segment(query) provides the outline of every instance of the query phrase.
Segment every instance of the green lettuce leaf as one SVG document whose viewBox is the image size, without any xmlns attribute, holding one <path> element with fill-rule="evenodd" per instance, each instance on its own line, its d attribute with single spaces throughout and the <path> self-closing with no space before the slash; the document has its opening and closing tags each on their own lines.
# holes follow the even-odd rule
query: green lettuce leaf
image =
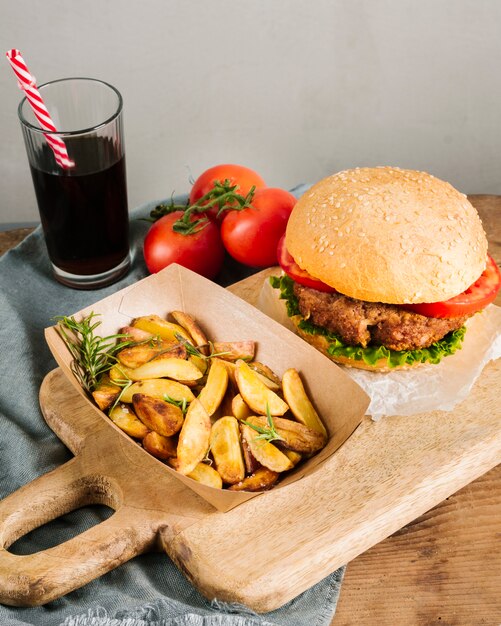
<svg viewBox="0 0 501 626">
<path fill-rule="evenodd" d="M 369 365 L 374 365 L 379 359 L 386 359 L 387 366 L 391 368 L 401 365 L 411 365 L 419 362 L 437 364 L 446 356 L 453 354 L 461 347 L 466 330 L 465 326 L 449 333 L 440 340 L 425 348 L 413 350 L 396 351 L 380 345 L 368 346 L 364 348 L 360 346 L 351 346 L 344 343 L 340 337 L 322 327 L 318 326 L 307 320 L 303 319 L 297 324 L 302 331 L 314 335 L 322 335 L 328 340 L 328 353 L 333 356 L 342 356 L 357 360 L 362 360 Z M 286 301 L 287 313 L 289 317 L 300 315 L 298 301 L 293 290 L 294 281 L 287 276 L 272 276 L 269 281 L 273 288 L 280 289 L 280 298 Z"/>
</svg>

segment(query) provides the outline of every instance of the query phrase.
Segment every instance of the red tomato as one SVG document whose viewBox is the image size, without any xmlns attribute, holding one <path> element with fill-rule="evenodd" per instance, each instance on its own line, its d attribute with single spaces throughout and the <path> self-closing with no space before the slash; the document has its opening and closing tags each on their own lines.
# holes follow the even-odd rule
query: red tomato
<svg viewBox="0 0 501 626">
<path fill-rule="evenodd" d="M 277 251 L 278 263 L 286 274 L 296 282 L 303 285 L 323 292 L 332 293 L 336 291 L 335 289 L 323 282 L 315 278 L 305 270 L 300 268 L 288 251 L 285 245 L 285 233 L 279 241 Z"/>
<path fill-rule="evenodd" d="M 229 211 L 223 220 L 221 227 L 221 233 L 224 246 L 230 255 L 239 262 L 252 267 L 268 267 L 277 264 L 277 244 L 284 232 L 291 212 L 297 200 L 291 193 L 282 189 L 274 188 L 265 188 L 256 191 L 252 201 L 252 207 L 238 211 Z"/>
<path fill-rule="evenodd" d="M 229 180 L 232 185 L 238 185 L 237 192 L 245 196 L 254 185 L 257 189 L 267 186 L 259 174 L 249 168 L 239 165 L 225 164 L 221 164 L 208 169 L 199 176 L 194 183 L 190 193 L 189 200 L 190 204 L 193 204 L 212 189 L 215 181 L 220 181 Z"/>
<path fill-rule="evenodd" d="M 446 318 L 457 317 L 470 314 L 478 311 L 484 308 L 494 300 L 501 286 L 501 272 L 492 257 L 488 256 L 486 268 L 477 281 L 461 294 L 443 302 L 410 304 L 408 305 L 402 305 L 402 308 L 430 317 L 437 318 Z"/>
<path fill-rule="evenodd" d="M 144 260 L 150 273 L 156 273 L 172 263 L 177 263 L 210 279 L 214 278 L 221 269 L 224 257 L 224 251 L 219 230 L 216 224 L 210 221 L 200 230 L 194 234 L 186 235 L 175 232 L 172 227 L 173 223 L 184 215 L 182 211 L 176 211 L 161 218 L 152 225 L 146 235 L 143 247 Z"/>
<path fill-rule="evenodd" d="M 246 196 L 254 185 L 258 189 L 267 186 L 259 174 L 249 168 L 240 165 L 226 164 L 221 164 L 208 169 L 197 178 L 191 190 L 189 198 L 189 203 L 194 204 L 214 187 L 215 181 L 223 182 L 227 179 L 232 186 L 237 185 L 236 192 L 241 195 Z M 207 215 L 212 219 L 216 219 L 219 208 L 215 207 L 207 211 Z M 217 221 L 221 222 L 225 215 L 224 211 L 219 217 Z"/>
</svg>

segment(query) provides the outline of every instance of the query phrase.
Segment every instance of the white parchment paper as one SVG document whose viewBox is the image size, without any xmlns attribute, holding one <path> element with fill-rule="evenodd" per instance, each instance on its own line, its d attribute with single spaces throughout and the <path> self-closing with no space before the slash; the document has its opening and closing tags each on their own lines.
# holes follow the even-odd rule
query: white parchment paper
<svg viewBox="0 0 501 626">
<path fill-rule="evenodd" d="M 371 372 L 347 367 L 343 369 L 370 395 L 371 401 L 367 412 L 375 420 L 392 415 L 408 415 L 435 410 L 451 410 L 468 395 L 473 385 L 488 362 L 501 357 L 501 308 L 490 304 L 484 311 L 475 315 L 466 322 L 467 330 L 462 348 L 453 355 L 445 357 L 438 365 L 422 365 L 414 369 L 384 373 Z M 289 329 L 295 330 L 286 313 L 285 301 L 279 299 L 279 290 L 271 287 L 269 280 L 265 280 L 258 299 L 257 305 L 260 310 Z"/>
</svg>

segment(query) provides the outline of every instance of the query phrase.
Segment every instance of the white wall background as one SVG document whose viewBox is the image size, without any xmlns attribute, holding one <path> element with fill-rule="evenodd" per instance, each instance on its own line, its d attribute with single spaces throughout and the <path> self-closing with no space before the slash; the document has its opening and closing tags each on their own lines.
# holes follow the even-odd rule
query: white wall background
<svg viewBox="0 0 501 626">
<path fill-rule="evenodd" d="M 99 77 L 115 85 L 124 95 L 129 194 L 130 206 L 189 190 L 189 174 L 196 176 L 209 166 L 223 162 L 241 163 L 257 169 L 271 186 L 291 187 L 300 182 L 312 182 L 343 167 L 388 164 L 425 170 L 446 179 L 466 193 L 501 193 L 501 0 L 141 0 L 0 0 L 0 60 L 8 48 L 19 47 L 38 82 L 76 75 Z M 6 59 L 0 63 L 0 223 L 38 220 L 38 214 L 16 110 L 21 94 Z"/>
</svg>

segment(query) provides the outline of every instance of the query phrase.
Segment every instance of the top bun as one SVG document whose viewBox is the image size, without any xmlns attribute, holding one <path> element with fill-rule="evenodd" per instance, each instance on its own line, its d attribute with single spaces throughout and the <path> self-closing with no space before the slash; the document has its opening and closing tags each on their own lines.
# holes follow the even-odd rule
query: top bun
<svg viewBox="0 0 501 626">
<path fill-rule="evenodd" d="M 487 239 L 477 212 L 465 196 L 449 184 L 426 173 L 389 167 L 347 169 L 322 180 L 302 195 L 293 210 L 286 229 L 286 247 L 300 267 L 346 296 L 366 301 L 399 304 L 443 301 L 461 293 L 477 280 L 486 267 Z"/>
</svg>

